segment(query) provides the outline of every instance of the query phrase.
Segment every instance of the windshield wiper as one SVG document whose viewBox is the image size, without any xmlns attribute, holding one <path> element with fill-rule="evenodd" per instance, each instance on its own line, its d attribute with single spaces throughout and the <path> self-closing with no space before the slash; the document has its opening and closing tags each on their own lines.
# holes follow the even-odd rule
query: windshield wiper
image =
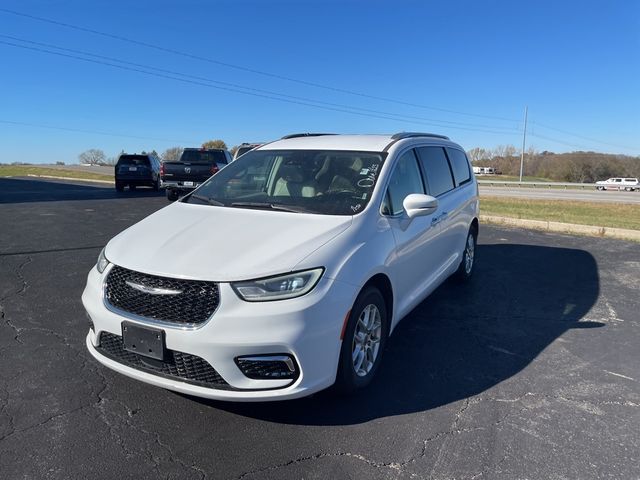
<svg viewBox="0 0 640 480">
<path fill-rule="evenodd" d="M 264 202 L 234 202 L 230 204 L 232 207 L 247 208 L 256 208 L 267 209 L 290 212 L 297 213 L 311 213 L 311 211 L 302 207 Z"/>
<path fill-rule="evenodd" d="M 212 198 L 206 196 L 195 194 L 193 194 L 188 197 L 190 200 L 191 198 L 216 206 L 225 206 L 225 204 Z"/>
</svg>

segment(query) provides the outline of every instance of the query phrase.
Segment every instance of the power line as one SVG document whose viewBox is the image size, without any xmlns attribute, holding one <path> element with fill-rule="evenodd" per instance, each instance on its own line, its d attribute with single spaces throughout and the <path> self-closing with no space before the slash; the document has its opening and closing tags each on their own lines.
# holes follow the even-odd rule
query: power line
<svg viewBox="0 0 640 480">
<path fill-rule="evenodd" d="M 81 129 L 49 125 L 25 122 L 13 121 L 0 119 L 0 123 L 19 126 L 23 126 L 39 128 L 52 129 L 64 131 L 76 132 L 108 136 L 146 140 L 163 141 L 168 142 L 183 143 L 187 144 L 192 143 L 200 143 L 196 142 L 183 140 L 175 140 L 163 138 L 149 137 L 117 133 L 83 129 Z"/>
<path fill-rule="evenodd" d="M 377 110 L 337 103 L 327 102 L 314 99 L 286 94 L 242 85 L 184 73 L 128 61 L 80 50 L 72 49 L 51 44 L 30 40 L 8 35 L 0 34 L 1 37 L 21 42 L 59 50 L 133 66 L 178 76 L 200 80 L 211 83 L 275 96 L 347 109 L 356 110 L 389 116 L 399 117 L 403 119 L 418 120 L 431 123 L 436 126 L 444 126 L 453 125 L 475 127 L 485 129 L 487 128 L 497 130 L 492 126 L 443 120 L 433 119 L 417 116 Z M 516 128 L 498 127 L 505 134 L 516 132 Z"/>
<path fill-rule="evenodd" d="M 550 130 L 556 131 L 563 134 L 586 140 L 593 143 L 597 143 L 601 144 L 625 149 L 638 151 L 640 148 L 627 146 L 608 142 L 595 139 L 585 136 L 554 127 L 535 121 L 536 122 L 532 122 L 534 125 Z"/>
<path fill-rule="evenodd" d="M 420 104 L 379 96 L 364 93 L 352 90 L 340 88 L 300 79 L 290 77 L 226 62 L 146 42 L 85 27 L 12 10 L 0 7 L 0 12 L 68 28 L 105 37 L 152 49 L 218 65 L 250 73 L 287 81 L 313 87 L 365 98 L 408 106 L 459 115 L 496 120 L 514 122 L 519 121 L 510 118 L 466 112 Z"/>
<path fill-rule="evenodd" d="M 406 124 L 409 121 L 394 117 L 351 110 L 344 108 L 339 108 L 285 98 L 281 98 L 271 95 L 254 92 L 244 91 L 230 87 L 215 85 L 201 81 L 193 80 L 172 75 L 150 71 L 95 59 L 87 58 L 37 47 L 28 46 L 0 40 L 0 44 L 2 44 L 14 47 L 78 60 L 86 62 L 108 66 L 124 70 L 132 71 L 156 77 L 163 78 L 196 85 L 258 97 L 316 108 L 362 116 L 402 122 Z M 475 131 L 484 133 L 503 134 L 512 133 L 510 132 L 446 125 L 433 122 L 415 121 L 411 121 L 411 123 L 461 130 Z"/>
<path fill-rule="evenodd" d="M 575 147 L 579 148 L 585 151 L 593 151 L 593 147 L 588 147 L 584 145 L 565 141 L 556 138 L 543 135 L 537 133 L 529 132 L 530 136 L 549 141 L 568 146 Z"/>
</svg>

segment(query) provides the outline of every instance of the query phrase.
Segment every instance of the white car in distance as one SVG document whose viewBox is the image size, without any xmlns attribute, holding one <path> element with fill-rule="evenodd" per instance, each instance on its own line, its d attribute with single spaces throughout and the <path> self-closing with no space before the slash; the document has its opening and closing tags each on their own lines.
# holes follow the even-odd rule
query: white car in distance
<svg viewBox="0 0 640 480">
<path fill-rule="evenodd" d="M 85 340 L 88 350 L 102 364 L 134 379 L 194 396 L 233 401 L 254 401 L 288 399 L 306 396 L 335 384 L 346 393 L 368 385 L 378 371 L 387 339 L 401 320 L 451 275 L 468 280 L 474 267 L 479 211 L 478 188 L 464 149 L 444 136 L 420 133 L 402 133 L 393 135 L 292 135 L 252 150 L 217 173 L 189 195 L 142 220 L 109 241 L 89 275 L 82 300 L 92 325 Z"/>
<path fill-rule="evenodd" d="M 622 190 L 629 191 L 640 190 L 640 184 L 637 178 L 632 178 L 617 177 L 613 178 L 610 178 L 606 180 L 596 182 L 596 190 Z"/>
</svg>

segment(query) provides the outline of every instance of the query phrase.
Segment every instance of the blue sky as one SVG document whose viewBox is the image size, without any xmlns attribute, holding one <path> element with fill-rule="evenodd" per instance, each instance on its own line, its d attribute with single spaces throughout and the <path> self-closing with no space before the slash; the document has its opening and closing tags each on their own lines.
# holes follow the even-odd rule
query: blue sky
<svg viewBox="0 0 640 480">
<path fill-rule="evenodd" d="M 76 163 L 78 154 L 89 148 L 101 148 L 110 157 L 122 151 L 163 150 L 174 145 L 195 146 L 211 138 L 222 138 L 230 146 L 246 141 L 267 141 L 291 132 L 384 133 L 400 131 L 428 131 L 447 134 L 466 148 L 513 144 L 521 148 L 523 108 L 529 107 L 528 145 L 551 151 L 590 150 L 640 155 L 640 1 L 625 1 L 400 1 L 246 1 L 242 0 L 204 1 L 52 1 L 2 0 L 1 8 L 152 44 L 212 60 L 205 61 L 0 11 L 0 41 L 121 65 L 124 61 L 188 75 L 185 82 L 157 75 L 172 75 L 155 70 L 153 75 L 12 46 L 0 42 L 0 162 Z M 290 102 L 219 89 L 212 85 L 281 98 Z M 113 59 L 90 57 L 26 41 L 85 52 Z M 277 75 L 260 75 L 242 68 Z M 215 61 L 243 67 L 233 69 Z M 312 82 L 328 89 L 301 83 Z"/>
</svg>

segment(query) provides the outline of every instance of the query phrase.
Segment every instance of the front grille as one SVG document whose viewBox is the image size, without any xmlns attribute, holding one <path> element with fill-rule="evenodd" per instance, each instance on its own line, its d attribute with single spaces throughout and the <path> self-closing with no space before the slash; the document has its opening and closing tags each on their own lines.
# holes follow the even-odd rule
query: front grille
<svg viewBox="0 0 640 480">
<path fill-rule="evenodd" d="M 164 361 L 149 359 L 124 349 L 122 337 L 108 332 L 100 332 L 100 345 L 96 348 L 99 352 L 117 362 L 135 369 L 196 385 L 219 389 L 228 390 L 232 388 L 207 361 L 197 356 L 173 350 L 166 350 L 166 357 Z"/>
<path fill-rule="evenodd" d="M 218 284 L 213 282 L 186 280 L 156 276 L 137 272 L 115 265 L 108 274 L 106 281 L 105 298 L 108 303 L 117 309 L 151 319 L 178 324 L 200 324 L 206 321 L 215 311 L 219 303 L 219 291 Z M 126 283 L 128 282 L 150 288 L 161 289 L 167 291 L 179 291 L 179 294 L 153 294 L 137 290 Z"/>
</svg>

